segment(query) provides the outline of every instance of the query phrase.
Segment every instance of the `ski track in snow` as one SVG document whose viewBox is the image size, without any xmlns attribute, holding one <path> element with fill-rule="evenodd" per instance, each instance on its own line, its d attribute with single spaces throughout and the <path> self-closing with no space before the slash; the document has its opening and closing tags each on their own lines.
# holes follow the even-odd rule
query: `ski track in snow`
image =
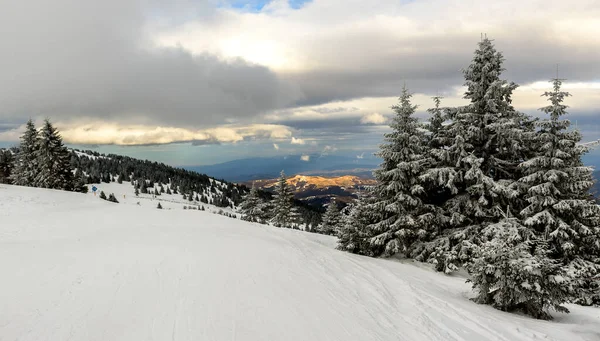
<svg viewBox="0 0 600 341">
<path fill-rule="evenodd" d="M 470 287 L 460 276 L 448 276 L 399 261 L 367 258 L 336 251 L 334 238 L 244 222 L 209 213 L 183 209 L 157 210 L 153 203 L 140 206 L 131 201 L 120 204 L 109 203 L 94 196 L 56 191 L 0 185 L 0 328 L 0 340 L 311 340 L 562 340 L 600 340 L 600 308 L 569 306 L 572 314 L 555 314 L 555 321 L 538 321 L 525 316 L 501 312 L 469 301 Z"/>
</svg>

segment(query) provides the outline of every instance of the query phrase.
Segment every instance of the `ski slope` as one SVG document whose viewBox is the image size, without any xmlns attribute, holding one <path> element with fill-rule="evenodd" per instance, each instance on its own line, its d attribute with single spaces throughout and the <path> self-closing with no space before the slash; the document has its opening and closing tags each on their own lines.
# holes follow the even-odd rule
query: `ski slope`
<svg viewBox="0 0 600 341">
<path fill-rule="evenodd" d="M 559 314 L 550 322 L 498 311 L 469 301 L 471 287 L 460 277 L 449 277 L 422 267 L 391 260 L 372 259 L 334 250 L 335 238 L 248 223 L 203 211 L 181 209 L 157 210 L 154 205 L 116 204 L 101 200 L 92 195 L 0 185 L 0 340 L 251 340 L 361 340 L 569 340 L 600 340 L 600 308 L 569 306 L 572 314 Z"/>
</svg>

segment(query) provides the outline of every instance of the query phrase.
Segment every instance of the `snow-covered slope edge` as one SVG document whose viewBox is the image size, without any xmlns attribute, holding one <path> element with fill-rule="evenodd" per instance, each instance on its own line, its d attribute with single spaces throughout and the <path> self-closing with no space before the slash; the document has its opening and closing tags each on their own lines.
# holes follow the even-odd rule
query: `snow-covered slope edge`
<svg viewBox="0 0 600 341">
<path fill-rule="evenodd" d="M 571 315 L 557 314 L 555 321 L 547 322 L 498 311 L 469 301 L 470 289 L 462 278 L 450 277 L 400 262 L 362 257 L 336 251 L 334 238 L 248 223 L 204 212 L 179 209 L 158 210 L 152 205 L 131 205 L 115 204 L 84 194 L 0 185 L 0 340 L 355 340 L 600 340 L 600 309 L 570 305 Z"/>
</svg>

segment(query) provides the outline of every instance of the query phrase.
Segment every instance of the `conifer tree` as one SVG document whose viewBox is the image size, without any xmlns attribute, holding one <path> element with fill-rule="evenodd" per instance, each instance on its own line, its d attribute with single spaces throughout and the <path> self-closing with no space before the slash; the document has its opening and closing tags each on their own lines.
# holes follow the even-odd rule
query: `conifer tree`
<svg viewBox="0 0 600 341">
<path fill-rule="evenodd" d="M 548 311 L 552 309 L 561 312 L 569 312 L 562 304 L 567 303 L 573 295 L 574 281 L 565 269 L 556 260 L 549 257 L 550 251 L 546 242 L 538 237 L 528 228 L 522 225 L 517 218 L 505 218 L 498 223 L 490 225 L 481 232 L 486 241 L 475 252 L 473 261 L 468 267 L 471 274 L 470 282 L 477 291 L 476 302 L 491 305 L 498 309 L 506 311 L 521 311 L 536 318 L 545 319 L 552 319 Z"/>
<path fill-rule="evenodd" d="M 374 235 L 370 240 L 374 254 L 390 256 L 398 252 L 405 251 L 419 238 L 425 235 L 425 221 L 427 214 L 421 198 L 424 194 L 424 189 L 419 178 L 424 172 L 427 162 L 427 158 L 425 145 L 426 139 L 422 126 L 414 115 L 416 107 L 410 103 L 411 94 L 405 86 L 401 95 L 399 104 L 392 107 L 396 114 L 391 124 L 392 132 L 384 135 L 385 142 L 377 154 L 384 160 L 380 167 L 373 173 L 378 182 L 374 189 L 377 199 L 374 203 L 369 205 L 375 214 L 376 223 L 369 226 Z"/>
<path fill-rule="evenodd" d="M 293 205 L 293 199 L 294 195 L 287 183 L 287 180 L 284 172 L 282 169 L 275 191 L 276 193 L 272 205 L 271 222 L 277 227 L 286 227 L 291 228 L 296 214 L 295 208 Z"/>
<path fill-rule="evenodd" d="M 104 192 L 102 191 L 101 190 L 99 197 L 100 199 L 107 200 L 107 198 Z"/>
<path fill-rule="evenodd" d="M 260 197 L 257 188 L 253 185 L 250 191 L 244 198 L 239 208 L 241 215 L 241 219 L 246 221 L 264 223 L 267 221 L 267 215 L 265 211 L 265 206 L 263 201 Z"/>
<path fill-rule="evenodd" d="M 422 180 L 437 190 L 431 198 L 438 198 L 428 203 L 443 209 L 442 215 L 439 210 L 436 215 L 442 227 L 433 241 L 422 245 L 414 253 L 417 259 L 431 261 L 438 264 L 437 269 L 448 272 L 469 261 L 473 252 L 481 242 L 480 231 L 488 225 L 499 222 L 508 206 L 510 216 L 516 216 L 524 203 L 518 198 L 519 186 L 516 181 L 520 177 L 518 165 L 533 155 L 528 137 L 533 130 L 532 120 L 512 107 L 512 93 L 518 86 L 500 78 L 503 68 L 503 55 L 494 48 L 491 40 L 485 38 L 479 44 L 471 63 L 464 73 L 466 90 L 464 98 L 471 102 L 466 106 L 447 109 L 447 115 L 451 122 L 442 129 L 442 147 L 430 151 L 435 160 L 435 165 L 422 176 Z"/>
<path fill-rule="evenodd" d="M 111 202 L 118 203 L 119 203 L 114 194 L 115 193 L 111 193 L 108 198 L 107 200 Z"/>
<path fill-rule="evenodd" d="M 525 174 L 520 180 L 527 188 L 524 198 L 528 204 L 521 212 L 525 225 L 533 230 L 538 238 L 547 242 L 549 249 L 548 256 L 565 267 L 574 278 L 580 291 L 578 295 L 584 302 L 591 303 L 595 300 L 600 303 L 600 293 L 590 293 L 586 289 L 597 289 L 598 285 L 589 280 L 600 273 L 600 208 L 593 200 L 589 192 L 593 184 L 592 169 L 583 165 L 581 158 L 583 154 L 587 152 L 587 148 L 579 144 L 582 135 L 576 130 L 568 130 L 570 123 L 568 119 L 561 119 L 567 112 L 563 100 L 571 94 L 561 91 L 561 79 L 552 80 L 553 90 L 543 94 L 550 101 L 549 105 L 540 109 L 549 117 L 537 122 L 538 130 L 536 134 L 536 156 L 519 165 Z"/>
<path fill-rule="evenodd" d="M 12 183 L 11 176 L 14 160 L 13 153 L 9 150 L 0 150 L 0 183 L 8 184 Z"/>
<path fill-rule="evenodd" d="M 34 125 L 33 121 L 30 119 L 26 124 L 26 132 L 22 135 L 18 153 L 17 155 L 14 168 L 12 172 L 12 183 L 16 185 L 33 187 L 35 184 L 35 179 L 38 172 L 38 167 L 36 151 L 38 147 L 39 134 Z"/>
<path fill-rule="evenodd" d="M 337 248 L 340 250 L 362 255 L 373 256 L 368 238 L 370 235 L 369 229 L 368 229 L 371 222 L 368 206 L 368 202 L 369 198 L 364 194 L 359 194 L 359 196 L 351 205 L 349 214 L 342 219 L 342 223 L 338 233 L 338 244 Z"/>
<path fill-rule="evenodd" d="M 446 118 L 442 108 L 440 107 L 443 97 L 439 96 L 434 96 L 433 99 L 434 103 L 434 107 L 427 110 L 430 115 L 429 121 L 426 127 L 429 132 L 429 135 L 427 140 L 429 148 L 439 148 L 440 146 L 444 146 L 444 142 L 443 138 L 444 132 L 444 126 L 443 124 L 446 120 Z"/>
<path fill-rule="evenodd" d="M 342 217 L 337 205 L 337 204 L 333 198 L 329 204 L 323 216 L 321 225 L 318 228 L 318 232 L 322 234 L 331 235 L 337 235 L 339 229 L 342 222 Z"/>
<path fill-rule="evenodd" d="M 160 203 L 160 201 L 157 206 L 157 209 L 162 209 L 162 207 Z"/>
<path fill-rule="evenodd" d="M 35 183 L 37 187 L 68 190 L 72 190 L 74 186 L 73 174 L 70 163 L 71 155 L 68 150 L 63 144 L 62 139 L 56 129 L 47 118 L 40 132 L 40 136 L 36 150 L 36 159 L 38 166 L 38 172 L 35 177 Z"/>
</svg>

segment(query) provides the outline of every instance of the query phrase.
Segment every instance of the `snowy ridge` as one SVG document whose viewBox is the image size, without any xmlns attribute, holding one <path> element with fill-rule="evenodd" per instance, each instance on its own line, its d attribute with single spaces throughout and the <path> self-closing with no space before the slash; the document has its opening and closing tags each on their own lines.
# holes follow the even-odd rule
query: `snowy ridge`
<svg viewBox="0 0 600 341">
<path fill-rule="evenodd" d="M 179 209 L 157 210 L 150 199 L 126 199 L 120 204 L 110 203 L 88 194 L 0 185 L 0 271 L 4 274 L 0 294 L 0 339 L 5 340 L 287 340 L 477 340 L 554 340 L 575 341 L 600 339 L 600 309 L 570 305 L 571 314 L 555 314 L 555 321 L 549 322 L 503 312 L 470 301 L 471 291 L 464 278 L 436 273 L 424 267 L 390 260 L 366 258 L 335 250 L 335 238 L 249 223 L 203 212 Z M 111 183 L 102 185 L 105 192 L 128 188 L 132 185 Z M 139 207 L 133 200 L 143 201 Z"/>
</svg>

